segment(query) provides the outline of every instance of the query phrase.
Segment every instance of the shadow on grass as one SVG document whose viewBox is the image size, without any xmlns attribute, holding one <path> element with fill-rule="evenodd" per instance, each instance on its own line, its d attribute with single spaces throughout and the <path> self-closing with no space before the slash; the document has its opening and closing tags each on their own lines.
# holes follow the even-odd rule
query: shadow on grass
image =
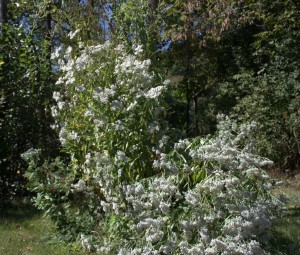
<svg viewBox="0 0 300 255">
<path fill-rule="evenodd" d="M 272 254 L 276 254 L 295 255 L 300 255 L 300 207 L 293 207 L 288 209 L 286 216 L 276 222 L 275 226 L 272 231 L 272 235 L 273 237 L 270 243 L 271 245 Z"/>
<path fill-rule="evenodd" d="M 288 216 L 291 217 L 300 217 L 300 206 L 296 206 L 298 207 L 293 207 L 288 209 Z"/>
<path fill-rule="evenodd" d="M 34 207 L 30 202 L 22 200 L 23 199 L 17 199 L 19 200 L 7 201 L 0 203 L 0 223 L 3 222 L 8 222 L 6 221 L 12 222 L 19 223 L 25 220 L 28 220 L 33 218 L 42 213 Z"/>
</svg>

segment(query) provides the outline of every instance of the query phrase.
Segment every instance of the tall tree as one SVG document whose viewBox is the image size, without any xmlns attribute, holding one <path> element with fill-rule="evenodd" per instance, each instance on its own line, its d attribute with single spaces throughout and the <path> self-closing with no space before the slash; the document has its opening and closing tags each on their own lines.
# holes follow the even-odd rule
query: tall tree
<svg viewBox="0 0 300 255">
<path fill-rule="evenodd" d="M 178 93 L 178 100 L 185 103 L 185 117 L 186 129 L 191 136 L 198 134 L 205 134 L 212 131 L 210 123 L 214 122 L 209 107 L 214 104 L 211 97 L 216 89 L 215 85 L 218 74 L 217 73 L 219 61 L 218 50 L 218 43 L 223 33 L 228 30 L 236 13 L 233 6 L 238 5 L 233 1 L 228 1 L 224 3 L 220 1 L 203 1 L 187 0 L 185 1 L 160 1 L 160 8 L 163 39 L 169 46 L 167 51 L 166 58 L 171 65 L 169 67 L 173 76 L 180 76 L 181 80 L 177 87 Z"/>
<path fill-rule="evenodd" d="M 261 154 L 274 160 L 280 168 L 292 170 L 299 168 L 300 143 L 299 112 L 299 79 L 300 54 L 298 43 L 300 36 L 300 25 L 298 17 L 300 14 L 300 5 L 294 1 L 287 0 L 281 1 L 270 1 L 266 0 L 259 3 L 255 3 L 251 1 L 245 1 L 247 4 L 247 8 L 244 13 L 244 18 L 252 23 L 252 25 L 258 28 L 253 43 L 249 46 L 251 54 L 247 57 L 253 60 L 253 65 L 241 68 L 239 74 L 235 76 L 236 79 L 227 84 L 227 98 L 230 94 L 239 99 L 233 111 L 241 121 L 247 121 L 251 120 L 256 122 L 258 127 L 257 140 L 258 148 Z"/>
<path fill-rule="evenodd" d="M 39 22 L 47 22 L 47 18 L 42 20 L 33 11 L 35 6 L 27 5 L 21 6 L 26 8 L 20 8 L 12 2 L 7 7 L 8 12 L 14 15 L 8 15 L 7 23 L 0 38 L 0 59 L 1 65 L 0 76 L 1 82 L 0 86 L 1 92 L 1 109 L 3 117 L 1 120 L 0 131 L 1 142 L 0 157 L 0 163 L 1 167 L 0 180 L 1 185 L 0 192 L 3 196 L 13 194 L 17 191 L 21 191 L 26 181 L 22 175 L 26 169 L 26 164 L 21 158 L 20 154 L 31 148 L 41 148 L 45 157 L 55 153 L 55 147 L 57 147 L 56 137 L 53 131 L 50 127 L 51 121 L 49 106 L 52 96 L 53 83 L 50 59 L 50 42 L 46 43 L 49 39 L 50 34 L 44 33 L 43 28 L 46 26 L 39 26 Z"/>
</svg>

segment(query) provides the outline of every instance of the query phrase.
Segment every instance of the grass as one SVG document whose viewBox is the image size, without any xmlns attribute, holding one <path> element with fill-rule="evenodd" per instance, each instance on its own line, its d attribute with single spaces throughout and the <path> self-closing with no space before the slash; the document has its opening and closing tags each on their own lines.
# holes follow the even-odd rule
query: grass
<svg viewBox="0 0 300 255">
<path fill-rule="evenodd" d="M 43 217 L 43 215 L 28 203 L 18 202 L 15 201 L 0 207 L 0 255 L 81 255 L 86 254 L 79 244 L 74 244 L 68 245 L 64 243 L 54 240 L 53 230 L 49 221 Z"/>
<path fill-rule="evenodd" d="M 0 255 L 81 255 L 88 254 L 83 251 L 80 244 L 65 244 L 54 239 L 53 230 L 49 221 L 43 217 L 42 213 L 38 211 L 28 203 L 13 202 L 4 206 L 0 207 Z M 273 236 L 269 249 L 271 254 L 300 255 L 300 175 L 299 179 L 295 178 L 287 185 L 281 187 L 275 194 L 282 192 L 286 194 L 290 199 L 287 205 L 286 216 L 276 221 L 272 231 Z"/>
<path fill-rule="evenodd" d="M 284 193 L 289 199 L 287 203 L 286 215 L 282 218 L 276 221 L 272 230 L 273 238 L 271 241 L 271 249 L 275 254 L 298 255 L 300 254 L 300 179 L 300 174 L 299 177 L 295 177 L 289 180 L 286 180 L 286 184 L 279 189 L 274 192 L 276 193 Z"/>
</svg>

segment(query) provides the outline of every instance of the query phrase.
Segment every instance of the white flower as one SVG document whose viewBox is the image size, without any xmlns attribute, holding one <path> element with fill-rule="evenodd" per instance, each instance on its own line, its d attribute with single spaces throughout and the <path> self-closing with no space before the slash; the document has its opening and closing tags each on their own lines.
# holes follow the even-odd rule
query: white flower
<svg viewBox="0 0 300 255">
<path fill-rule="evenodd" d="M 76 69 L 78 70 L 82 70 L 86 69 L 86 68 L 89 64 L 93 62 L 93 60 L 92 60 L 90 55 L 85 52 L 83 52 L 76 60 Z"/>
<path fill-rule="evenodd" d="M 154 88 L 152 88 L 145 93 L 144 92 L 144 97 L 153 99 L 159 97 L 161 94 L 164 88 L 164 86 L 158 86 Z"/>
<path fill-rule="evenodd" d="M 150 229 L 147 234 L 146 237 L 146 241 L 151 243 L 155 243 L 159 241 L 163 238 L 164 234 L 164 232 L 163 231 L 159 231 L 151 229 Z"/>
<path fill-rule="evenodd" d="M 102 200 L 100 203 L 104 212 L 108 212 L 110 209 L 110 204 Z"/>
<path fill-rule="evenodd" d="M 75 131 L 72 131 L 70 135 L 70 139 L 73 140 L 79 140 L 79 136 L 78 135 Z"/>
<path fill-rule="evenodd" d="M 168 204 L 162 201 L 161 201 L 159 205 L 159 207 L 161 211 L 163 214 L 167 214 L 169 212 L 169 208 L 170 209 Z"/>
<path fill-rule="evenodd" d="M 159 147 L 161 148 L 168 143 L 168 142 L 170 138 L 169 136 L 164 135 L 159 142 Z"/>
<path fill-rule="evenodd" d="M 160 248 L 159 252 L 165 254 L 171 254 L 175 247 L 176 247 L 176 243 L 174 241 L 170 240 L 171 241 L 168 241 L 167 245 L 160 247 Z"/>
<path fill-rule="evenodd" d="M 95 88 L 93 92 L 93 98 L 96 100 L 98 100 L 103 103 L 106 104 L 109 102 L 109 98 L 113 97 L 114 96 L 116 92 L 115 89 L 116 89 L 115 86 L 111 86 L 110 88 L 100 89 L 102 88 Z"/>
<path fill-rule="evenodd" d="M 65 145 L 67 141 L 66 139 L 67 137 L 67 132 L 65 128 L 63 127 L 62 127 L 59 133 L 59 139 L 62 145 Z"/>
<path fill-rule="evenodd" d="M 112 205 L 112 207 L 114 211 L 117 215 L 120 215 L 121 211 L 118 203 L 113 202 Z"/>
<path fill-rule="evenodd" d="M 150 192 L 149 194 L 148 192 L 148 197 L 152 204 L 155 208 L 159 207 L 159 206 L 161 199 L 159 195 L 160 194 L 158 194 L 154 192 Z"/>
<path fill-rule="evenodd" d="M 60 92 L 55 91 L 54 93 L 53 91 L 53 99 L 58 102 L 61 98 L 61 96 Z"/>
<path fill-rule="evenodd" d="M 123 108 L 123 104 L 119 101 L 117 100 L 113 100 L 111 104 L 112 107 L 110 108 L 114 111 L 119 110 Z"/>
<path fill-rule="evenodd" d="M 169 169 L 170 173 L 175 174 L 176 174 L 180 171 L 179 170 L 175 164 L 173 163 L 175 162 L 169 161 L 168 161 L 165 166 L 168 171 Z"/>
<path fill-rule="evenodd" d="M 70 31 L 68 35 L 71 40 L 80 32 L 80 29 L 78 29 L 75 31 L 74 32 Z"/>
<path fill-rule="evenodd" d="M 144 52 L 143 51 L 142 45 L 136 45 L 138 46 L 132 48 L 134 48 L 134 53 L 135 55 L 139 55 Z"/>
<path fill-rule="evenodd" d="M 155 122 L 150 123 L 148 129 L 150 133 L 153 133 L 160 130 L 160 127 L 158 122 L 157 121 L 153 121 Z"/>
<path fill-rule="evenodd" d="M 170 84 L 170 80 L 168 79 L 164 81 L 163 84 L 164 85 L 166 86 Z"/>
<path fill-rule="evenodd" d="M 137 104 L 137 101 L 135 101 L 132 103 L 127 107 L 126 111 L 130 111 L 134 109 Z"/>
<path fill-rule="evenodd" d="M 117 120 L 115 124 L 114 122 L 112 125 L 115 129 L 116 131 L 120 131 L 125 129 L 124 125 L 122 123 L 120 120 Z"/>
<path fill-rule="evenodd" d="M 142 184 L 140 183 L 138 183 L 135 188 L 135 194 L 138 196 L 142 196 L 140 195 L 144 194 L 144 188 Z"/>
<path fill-rule="evenodd" d="M 90 153 L 87 153 L 85 156 L 85 164 L 89 165 L 91 162 L 92 158 Z"/>
<path fill-rule="evenodd" d="M 71 54 L 72 50 L 73 50 L 71 46 L 69 46 L 66 51 L 65 53 L 67 57 Z"/>
<path fill-rule="evenodd" d="M 176 144 L 175 142 L 174 148 L 177 150 L 181 149 L 185 149 L 188 145 L 186 142 L 186 140 L 182 140 L 180 139 Z"/>
<path fill-rule="evenodd" d="M 94 115 L 92 111 L 91 110 L 87 110 L 84 115 L 86 117 L 93 116 Z"/>
<path fill-rule="evenodd" d="M 80 42 L 82 41 L 78 42 L 78 45 L 79 49 L 83 49 L 84 47 L 84 42 Z"/>
<path fill-rule="evenodd" d="M 134 62 L 135 60 L 134 56 L 130 55 L 128 55 L 120 65 L 120 71 L 123 72 L 131 72 L 133 71 L 129 68 L 133 66 L 134 66 Z"/>
<path fill-rule="evenodd" d="M 58 110 L 59 109 L 55 106 L 52 106 L 51 109 L 51 113 L 53 117 L 57 117 L 59 113 Z"/>
<path fill-rule="evenodd" d="M 61 101 L 57 103 L 57 107 L 58 105 L 59 110 L 63 110 L 65 107 L 65 102 L 61 102 Z"/>
<path fill-rule="evenodd" d="M 115 48 L 116 51 L 122 51 L 124 49 L 124 45 L 120 44 L 116 46 L 118 47 Z"/>
<path fill-rule="evenodd" d="M 78 191 L 85 191 L 86 189 L 86 182 L 84 180 L 80 179 L 77 183 L 78 184 L 72 184 L 71 187 Z"/>
<path fill-rule="evenodd" d="M 85 87 L 83 85 L 81 86 L 77 86 L 75 87 L 75 91 L 80 92 L 81 92 L 85 91 Z"/>
<path fill-rule="evenodd" d="M 103 127 L 105 123 L 105 121 L 97 119 L 94 119 L 93 121 L 96 126 L 99 127 Z"/>
<path fill-rule="evenodd" d="M 55 48 L 54 52 L 51 53 L 51 59 L 56 59 L 60 57 L 60 53 L 61 49 L 62 48 L 59 47 Z"/>
<path fill-rule="evenodd" d="M 123 151 L 118 150 L 115 156 L 115 160 L 118 162 L 125 162 L 129 160 L 129 159 Z"/>
<path fill-rule="evenodd" d="M 123 170 L 122 169 L 118 169 L 118 177 L 121 177 L 122 175 Z"/>
<path fill-rule="evenodd" d="M 22 154 L 21 153 L 21 157 L 27 161 L 36 157 L 40 154 L 40 150 L 34 149 L 32 148 L 28 150 Z"/>
</svg>

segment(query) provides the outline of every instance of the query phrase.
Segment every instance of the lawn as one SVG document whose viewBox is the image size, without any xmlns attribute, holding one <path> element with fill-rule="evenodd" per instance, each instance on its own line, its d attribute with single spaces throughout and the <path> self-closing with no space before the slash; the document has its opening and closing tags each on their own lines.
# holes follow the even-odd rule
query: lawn
<svg viewBox="0 0 300 255">
<path fill-rule="evenodd" d="M 53 231 L 51 224 L 41 213 L 28 203 L 14 202 L 0 208 L 0 255 L 79 255 L 88 254 L 83 251 L 79 243 L 68 245 L 58 241 L 54 238 Z M 274 193 L 284 192 L 289 197 L 289 201 L 287 205 L 286 216 L 281 219 L 277 220 L 272 230 L 273 236 L 270 249 L 271 254 L 300 255 L 300 178 L 294 178 L 291 180 L 286 180 L 286 184 Z"/>
<path fill-rule="evenodd" d="M 55 240 L 50 222 L 45 218 L 41 212 L 37 211 L 34 207 L 27 203 L 14 201 L 13 203 L 0 207 L 0 255 L 75 255 L 81 255 L 85 254 L 80 245 L 78 244 L 67 245 L 59 241 Z"/>
<path fill-rule="evenodd" d="M 271 243 L 273 251 L 281 252 L 282 254 L 293 255 L 300 255 L 300 175 L 285 180 L 285 184 L 277 190 L 275 190 L 275 194 L 278 194 L 280 192 L 284 193 L 289 199 L 287 203 L 286 215 L 282 218 L 277 220 L 274 225 L 273 230 L 273 235 L 274 237 Z"/>
</svg>

